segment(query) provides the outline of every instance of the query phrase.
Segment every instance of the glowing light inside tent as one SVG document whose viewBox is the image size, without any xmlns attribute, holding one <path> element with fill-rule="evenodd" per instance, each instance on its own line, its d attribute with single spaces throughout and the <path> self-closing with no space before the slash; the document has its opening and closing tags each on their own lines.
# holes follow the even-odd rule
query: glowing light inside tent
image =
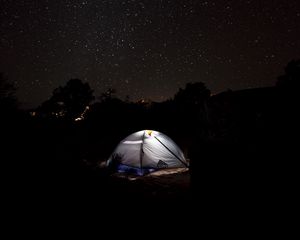
<svg viewBox="0 0 300 240">
<path fill-rule="evenodd" d="M 149 174 L 150 172 L 157 171 L 161 169 L 182 168 L 187 166 L 185 157 L 183 153 L 173 140 L 165 135 L 156 131 L 148 130 L 143 130 L 134 133 L 128 136 L 120 142 L 108 160 L 108 166 L 112 166 L 115 171 L 140 176 Z"/>
<path fill-rule="evenodd" d="M 153 131 L 151 130 L 146 130 L 146 132 L 150 137 Z"/>
</svg>

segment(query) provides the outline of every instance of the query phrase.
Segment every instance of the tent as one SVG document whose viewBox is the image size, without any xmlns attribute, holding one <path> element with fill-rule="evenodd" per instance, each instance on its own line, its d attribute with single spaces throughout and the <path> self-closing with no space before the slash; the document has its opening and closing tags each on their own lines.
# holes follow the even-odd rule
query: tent
<svg viewBox="0 0 300 240">
<path fill-rule="evenodd" d="M 110 157 L 107 162 L 108 167 L 110 167 L 114 170 L 121 172 L 132 173 L 138 175 L 143 175 L 159 169 L 168 168 L 172 168 L 187 167 L 187 162 L 183 153 L 173 140 L 164 134 L 157 131 L 147 130 L 141 130 L 130 135 L 120 142 Z"/>
</svg>

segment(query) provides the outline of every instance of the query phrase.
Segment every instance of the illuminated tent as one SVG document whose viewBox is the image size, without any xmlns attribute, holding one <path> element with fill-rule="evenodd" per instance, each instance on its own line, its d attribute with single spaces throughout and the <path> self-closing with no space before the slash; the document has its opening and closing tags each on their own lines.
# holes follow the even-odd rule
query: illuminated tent
<svg viewBox="0 0 300 240">
<path fill-rule="evenodd" d="M 108 160 L 107 165 L 113 169 L 119 172 L 134 173 L 132 174 L 143 175 L 156 170 L 166 168 L 172 168 L 187 167 L 187 163 L 185 158 L 180 148 L 176 145 L 174 141 L 167 136 L 159 132 L 155 131 L 147 130 L 136 132 L 130 135 L 120 142 Z"/>
</svg>

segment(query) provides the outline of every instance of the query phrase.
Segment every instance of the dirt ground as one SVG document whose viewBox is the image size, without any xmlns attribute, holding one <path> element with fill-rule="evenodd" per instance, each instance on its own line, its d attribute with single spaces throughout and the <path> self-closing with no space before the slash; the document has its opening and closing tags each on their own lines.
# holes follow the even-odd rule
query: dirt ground
<svg viewBox="0 0 300 240">
<path fill-rule="evenodd" d="M 154 172 L 144 176 L 135 176 L 122 173 L 114 173 L 111 177 L 113 188 L 116 194 L 120 194 L 124 197 L 134 196 L 140 198 L 154 201 L 169 200 L 188 200 L 190 197 L 190 176 L 188 168 L 178 168 L 174 169 L 165 169 Z"/>
</svg>

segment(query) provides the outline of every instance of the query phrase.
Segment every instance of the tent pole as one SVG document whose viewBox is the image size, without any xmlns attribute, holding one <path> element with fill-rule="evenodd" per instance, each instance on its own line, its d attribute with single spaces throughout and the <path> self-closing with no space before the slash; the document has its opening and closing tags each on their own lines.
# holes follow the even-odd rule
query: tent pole
<svg viewBox="0 0 300 240">
<path fill-rule="evenodd" d="M 188 165 L 184 162 L 174 153 L 164 144 L 155 136 L 154 136 L 156 140 L 160 142 L 169 152 L 173 155 L 186 167 L 188 167 Z"/>
<path fill-rule="evenodd" d="M 145 131 L 144 131 L 142 139 L 141 147 L 140 154 L 140 166 L 142 172 L 142 161 L 144 153 L 143 148 L 144 141 L 145 135 Z"/>
</svg>

